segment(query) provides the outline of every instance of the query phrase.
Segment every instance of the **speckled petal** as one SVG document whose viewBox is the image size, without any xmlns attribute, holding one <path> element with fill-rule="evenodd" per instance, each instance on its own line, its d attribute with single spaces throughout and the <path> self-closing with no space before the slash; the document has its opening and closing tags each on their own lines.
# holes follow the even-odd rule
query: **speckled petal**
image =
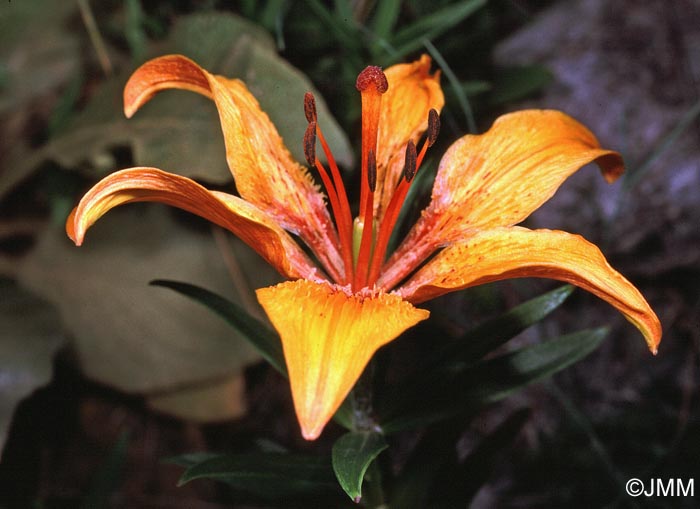
<svg viewBox="0 0 700 509">
<path fill-rule="evenodd" d="M 657 317 L 637 288 L 610 266 L 601 251 L 593 244 L 579 236 L 560 231 L 544 230 L 531 230 L 519 227 L 503 227 L 476 233 L 470 238 L 444 249 L 415 274 L 397 293 L 411 302 L 419 303 L 449 292 L 494 281 L 522 277 L 535 277 L 556 279 L 576 285 L 596 295 L 616 308 L 642 332 L 650 349 L 655 353 L 662 334 L 661 326 Z"/>
<path fill-rule="evenodd" d="M 397 337 L 405 330 L 428 317 L 428 312 L 417 308 L 395 295 L 382 293 L 348 294 L 342 288 L 300 280 L 257 290 L 258 300 L 281 337 L 296 411 L 303 435 L 308 441 L 317 438 L 352 388 L 376 350 Z"/>
</svg>

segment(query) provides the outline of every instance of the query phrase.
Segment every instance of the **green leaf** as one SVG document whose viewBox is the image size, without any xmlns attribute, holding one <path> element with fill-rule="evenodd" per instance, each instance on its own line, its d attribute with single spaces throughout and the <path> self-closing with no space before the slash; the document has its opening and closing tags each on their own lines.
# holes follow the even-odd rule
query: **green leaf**
<svg viewBox="0 0 700 509">
<path fill-rule="evenodd" d="M 425 390 L 421 398 L 397 398 L 396 402 L 384 412 L 385 418 L 380 420 L 382 429 L 386 434 L 435 422 L 460 414 L 473 412 L 477 409 L 502 399 L 530 384 L 550 376 L 582 359 L 598 347 L 608 331 L 601 328 L 572 333 L 543 343 L 521 348 L 513 352 L 483 361 L 473 366 L 464 366 L 422 380 Z"/>
<path fill-rule="evenodd" d="M 64 339 L 60 333 L 60 322 L 58 314 L 53 307 L 44 301 L 19 289 L 14 285 L 0 278 L 0 454 L 4 445 L 16 406 L 34 391 L 48 383 L 52 375 L 52 362 L 54 354 L 62 346 Z"/>
<path fill-rule="evenodd" d="M 372 18 L 371 28 L 375 36 L 381 39 L 387 39 L 390 35 L 395 25 L 399 15 L 402 2 L 402 0 L 384 0 L 381 2 L 377 2 L 376 10 Z"/>
<path fill-rule="evenodd" d="M 352 19 L 344 19 L 339 16 L 334 15 L 318 0 L 305 0 L 306 4 L 310 9 L 328 29 L 328 34 L 336 39 L 340 45 L 348 49 L 350 53 L 357 52 L 361 45 L 357 30 L 351 23 Z"/>
<path fill-rule="evenodd" d="M 227 299 L 213 292 L 189 283 L 165 280 L 154 280 L 149 284 L 171 289 L 188 297 L 212 310 L 242 334 L 275 369 L 286 376 L 286 367 L 280 337 L 266 325 L 252 316 L 239 306 Z"/>
<path fill-rule="evenodd" d="M 528 65 L 530 66 L 515 67 L 503 69 L 498 72 L 495 77 L 489 99 L 491 104 L 495 106 L 522 99 L 542 89 L 552 81 L 553 77 L 552 73 L 546 68 L 540 65 Z"/>
<path fill-rule="evenodd" d="M 242 454 L 229 454 L 210 457 L 201 462 L 193 464 L 186 469 L 179 481 L 180 486 L 197 479 L 210 479 L 226 483 L 237 491 L 248 493 L 266 500 L 282 500 L 295 497 L 327 493 L 337 493 L 338 489 L 328 458 L 295 454 L 267 453 L 244 453 Z"/>
<path fill-rule="evenodd" d="M 560 287 L 517 306 L 497 317 L 481 324 L 469 331 L 460 338 L 449 343 L 440 350 L 432 360 L 428 360 L 427 364 L 438 369 L 453 365 L 460 362 L 473 362 L 505 343 L 528 328 L 539 322 L 555 310 L 570 296 L 574 289 L 572 285 L 565 285 Z"/>
<path fill-rule="evenodd" d="M 422 367 L 405 382 L 378 399 L 378 406 L 387 408 L 387 412 L 391 415 L 396 407 L 409 405 L 414 401 L 421 401 L 432 396 L 444 382 L 445 378 L 464 371 L 485 355 L 508 341 L 529 327 L 540 321 L 561 305 L 573 291 L 573 286 L 565 285 L 521 304 L 495 318 L 482 323 L 458 339 L 450 341 L 439 348 L 435 354 L 425 360 Z"/>
<path fill-rule="evenodd" d="M 607 328 L 596 328 L 565 335 L 553 340 L 519 349 L 513 352 L 483 362 L 474 367 L 467 376 L 473 383 L 468 392 L 470 400 L 477 404 L 482 405 L 500 400 L 529 384 L 543 379 L 574 364 L 598 348 L 607 335 Z"/>
<path fill-rule="evenodd" d="M 420 19 L 414 23 L 396 33 L 389 41 L 396 51 L 391 54 L 392 61 L 398 59 L 407 54 L 417 50 L 424 44 L 424 39 L 430 40 L 442 34 L 467 18 L 486 4 L 486 0 L 464 0 L 442 8 Z"/>
<path fill-rule="evenodd" d="M 65 326 L 71 333 L 73 348 L 84 372 L 92 379 L 127 392 L 154 394 L 211 382 L 239 373 L 247 364 L 260 358 L 246 341 L 225 323 L 198 305 L 173 293 L 147 285 L 154 278 L 183 278 L 234 298 L 233 286 L 218 247 L 210 235 L 200 233 L 175 221 L 171 210 L 159 205 L 139 204 L 113 210 L 92 227 L 83 246 L 77 249 L 67 237 L 63 228 L 49 229 L 41 234 L 34 250 L 23 259 L 18 271 L 19 282 L 55 305 L 59 310 Z M 256 276 L 256 284 L 273 284 L 279 277 L 254 253 L 239 242 L 239 263 Z"/>
<path fill-rule="evenodd" d="M 140 0 L 125 0 L 125 12 L 124 35 L 130 50 L 133 62 L 139 64 L 143 62 L 147 49 L 147 37 L 145 29 L 146 19 Z"/>
<path fill-rule="evenodd" d="M 333 469 L 340 485 L 347 494 L 354 502 L 359 503 L 362 495 L 362 483 L 368 467 L 380 453 L 388 447 L 383 435 L 375 432 L 351 432 L 342 436 L 334 443 L 332 451 L 332 459 Z"/>
</svg>

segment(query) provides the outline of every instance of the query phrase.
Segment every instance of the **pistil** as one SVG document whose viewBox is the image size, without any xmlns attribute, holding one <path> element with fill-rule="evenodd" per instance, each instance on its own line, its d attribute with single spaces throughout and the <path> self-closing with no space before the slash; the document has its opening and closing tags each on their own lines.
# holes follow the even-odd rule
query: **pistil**
<svg viewBox="0 0 700 509">
<path fill-rule="evenodd" d="M 356 83 L 357 90 L 361 93 L 362 113 L 361 183 L 359 216 L 359 224 L 363 227 L 353 283 L 353 289 L 358 290 L 366 285 L 369 274 L 369 265 L 373 242 L 373 207 L 374 193 L 376 185 L 376 160 L 378 129 L 381 107 L 381 98 L 388 88 L 388 81 L 380 68 L 375 66 L 367 66 L 358 76 Z"/>
</svg>

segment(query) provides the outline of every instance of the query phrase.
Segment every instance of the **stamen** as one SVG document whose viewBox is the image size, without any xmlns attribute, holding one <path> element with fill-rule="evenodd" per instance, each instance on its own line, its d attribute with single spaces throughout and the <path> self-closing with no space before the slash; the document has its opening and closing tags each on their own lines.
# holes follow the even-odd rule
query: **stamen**
<svg viewBox="0 0 700 509">
<path fill-rule="evenodd" d="M 313 122 L 317 122 L 317 114 L 315 100 L 314 95 L 310 92 L 306 92 L 304 98 L 304 111 L 306 119 L 309 123 Z"/>
<path fill-rule="evenodd" d="M 345 267 L 345 273 L 342 284 L 348 284 L 352 268 L 352 256 L 349 236 L 346 231 L 348 227 L 346 225 L 347 221 L 341 203 L 341 199 L 348 200 L 343 191 L 343 197 L 339 198 L 338 190 L 334 185 L 325 168 L 320 161 L 316 158 L 315 149 L 317 130 L 317 125 L 315 121 L 309 123 L 304 135 L 303 148 L 305 157 L 309 166 L 316 167 L 322 180 L 327 193 L 333 215 L 341 244 L 341 249 L 340 249 Z"/>
<path fill-rule="evenodd" d="M 314 167 L 316 162 L 315 148 L 316 140 L 316 122 L 311 121 L 308 126 L 304 134 L 303 143 L 303 149 L 306 160 L 309 166 Z"/>
<path fill-rule="evenodd" d="M 370 265 L 367 286 L 374 285 L 378 278 L 380 270 L 384 260 L 389 241 L 412 181 L 421 165 L 428 148 L 435 143 L 440 127 L 439 114 L 432 108 L 429 112 L 427 135 L 419 155 L 413 141 L 409 141 L 406 148 L 405 161 L 402 178 L 396 188 L 387 208 L 376 238 L 376 242 Z"/>
<path fill-rule="evenodd" d="M 435 142 L 439 133 L 440 129 L 440 120 L 438 112 L 434 109 L 431 108 L 429 111 L 428 128 L 427 133 L 427 138 L 428 146 L 432 146 Z"/>
<path fill-rule="evenodd" d="M 426 139 L 418 156 L 417 167 L 420 167 L 428 148 L 432 146 L 435 142 L 439 133 L 440 127 L 440 121 L 438 112 L 434 109 L 430 109 L 429 114 L 427 135 Z"/>
<path fill-rule="evenodd" d="M 403 176 L 406 182 L 410 183 L 415 175 L 417 168 L 417 152 L 416 147 L 413 141 L 409 139 L 406 149 L 405 158 L 405 162 L 403 170 Z"/>
</svg>

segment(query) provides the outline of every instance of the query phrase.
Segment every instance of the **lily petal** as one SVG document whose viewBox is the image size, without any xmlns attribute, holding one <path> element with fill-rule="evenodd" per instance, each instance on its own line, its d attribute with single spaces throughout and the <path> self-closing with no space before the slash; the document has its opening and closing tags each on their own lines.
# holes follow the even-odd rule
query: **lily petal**
<svg viewBox="0 0 700 509">
<path fill-rule="evenodd" d="M 339 287 L 300 280 L 257 290 L 258 300 L 281 337 L 296 411 L 304 436 L 308 441 L 317 438 L 360 376 L 371 357 L 378 348 L 396 338 L 405 330 L 428 317 L 428 311 L 418 309 L 395 295 L 378 292 L 349 295 Z"/>
<path fill-rule="evenodd" d="M 544 230 L 531 230 L 519 227 L 503 227 L 476 233 L 468 239 L 446 248 L 415 274 L 397 293 L 411 303 L 419 303 L 449 292 L 494 281 L 520 277 L 538 277 L 555 279 L 576 285 L 596 295 L 616 308 L 642 332 L 651 351 L 655 354 L 663 332 L 659 320 L 642 295 L 631 283 L 609 265 L 604 256 L 596 246 L 579 236 L 560 231 Z"/>
<path fill-rule="evenodd" d="M 425 259 L 437 248 L 460 240 L 474 230 L 513 225 L 522 221 L 549 199 L 566 179 L 582 167 L 596 161 L 608 183 L 614 181 L 625 171 L 621 156 L 614 151 L 601 149 L 595 136 L 582 124 L 562 112 L 551 110 L 524 110 L 499 117 L 489 131 L 481 135 L 466 135 L 452 145 L 441 160 L 433 189 L 431 201 L 418 221 L 386 265 L 386 281 L 399 281 L 417 266 L 405 263 L 412 258 Z"/>
<path fill-rule="evenodd" d="M 157 202 L 180 208 L 204 218 L 232 232 L 244 241 L 285 277 L 294 278 L 304 277 L 314 280 L 322 280 L 316 269 L 305 254 L 289 235 L 271 219 L 253 205 L 235 196 L 208 190 L 190 179 L 154 168 L 139 167 L 118 171 L 104 178 L 86 193 L 67 219 L 66 228 L 68 235 L 77 245 L 81 245 L 88 229 L 103 215 L 111 209 L 121 204 L 146 201 Z"/>
<path fill-rule="evenodd" d="M 403 171 L 405 147 L 410 139 L 417 143 L 420 137 L 427 128 L 429 110 L 434 109 L 439 112 L 444 104 L 444 97 L 440 84 L 440 72 L 430 75 L 431 61 L 430 56 L 422 55 L 420 59 L 408 64 L 397 64 L 384 70 L 389 86 L 387 91 L 382 97 L 381 111 L 379 123 L 377 165 L 377 190 L 375 196 L 375 218 L 380 221 Z"/>
<path fill-rule="evenodd" d="M 323 196 L 304 167 L 294 161 L 273 124 L 243 82 L 211 74 L 189 59 L 180 55 L 167 55 L 147 62 L 137 69 L 126 84 L 124 92 L 125 114 L 130 117 L 159 91 L 172 88 L 194 91 L 212 99 L 215 103 L 219 114 L 225 141 L 227 161 L 235 180 L 238 191 L 242 197 L 273 217 L 284 228 L 300 236 L 330 273 L 338 279 L 344 267 L 337 249 L 338 242 Z"/>
</svg>

